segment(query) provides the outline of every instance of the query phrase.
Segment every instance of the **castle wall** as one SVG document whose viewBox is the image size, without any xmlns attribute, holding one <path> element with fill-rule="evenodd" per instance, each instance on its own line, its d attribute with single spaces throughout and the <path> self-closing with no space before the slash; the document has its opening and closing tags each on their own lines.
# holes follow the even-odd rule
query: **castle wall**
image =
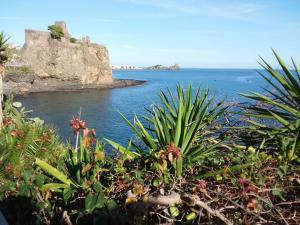
<svg viewBox="0 0 300 225">
<path fill-rule="evenodd" d="M 49 38 L 51 38 L 49 32 L 39 31 L 27 29 L 25 31 L 25 44 L 43 44 L 48 43 Z"/>
<path fill-rule="evenodd" d="M 62 81 L 75 81 L 82 84 L 96 84 L 112 82 L 113 81 L 111 68 L 109 62 L 109 56 L 107 48 L 104 46 L 93 43 L 90 43 L 89 37 L 85 42 L 79 41 L 76 43 L 71 43 L 69 39 L 63 37 L 59 40 L 51 38 L 50 32 L 31 30 L 26 29 L 25 32 L 25 43 L 22 49 L 22 58 L 34 71 L 37 76 L 42 79 L 51 78 L 55 78 Z M 65 22 L 57 22 L 54 24 L 61 26 L 66 33 L 67 29 Z"/>
</svg>

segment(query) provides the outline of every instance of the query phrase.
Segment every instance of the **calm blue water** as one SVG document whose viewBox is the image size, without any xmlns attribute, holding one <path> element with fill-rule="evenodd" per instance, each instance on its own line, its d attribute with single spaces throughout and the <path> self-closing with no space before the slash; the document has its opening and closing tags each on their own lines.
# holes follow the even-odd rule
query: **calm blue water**
<svg viewBox="0 0 300 225">
<path fill-rule="evenodd" d="M 186 87 L 190 82 L 195 89 L 200 85 L 210 88 L 212 94 L 218 97 L 227 97 L 228 101 L 241 100 L 238 94 L 241 92 L 252 91 L 260 91 L 266 84 L 254 70 L 238 69 L 184 69 L 176 71 L 149 71 L 145 70 L 131 71 L 121 71 L 117 70 L 112 73 L 115 78 L 124 78 L 141 80 L 145 80 L 148 82 L 141 86 L 103 90 L 89 90 L 77 92 L 35 93 L 18 99 L 28 109 L 33 109 L 31 116 L 37 116 L 49 123 L 53 124 L 63 138 L 72 137 L 72 131 L 69 126 L 69 121 L 82 107 L 82 118 L 87 120 L 89 128 L 95 128 L 99 138 L 106 137 L 124 143 L 131 137 L 131 132 L 119 115 L 118 111 L 122 112 L 126 117 L 132 119 L 134 112 L 138 114 L 145 114 L 144 108 L 149 106 L 154 102 L 158 102 L 158 94 L 160 90 L 164 90 L 168 87 L 171 91 L 175 91 L 177 83 L 179 83 Z"/>
</svg>

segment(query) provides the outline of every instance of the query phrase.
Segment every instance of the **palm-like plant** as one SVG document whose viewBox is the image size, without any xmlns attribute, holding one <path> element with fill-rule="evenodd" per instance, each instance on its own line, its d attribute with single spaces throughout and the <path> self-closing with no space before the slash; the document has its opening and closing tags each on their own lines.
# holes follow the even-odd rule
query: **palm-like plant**
<svg viewBox="0 0 300 225">
<path fill-rule="evenodd" d="M 129 125 L 137 137 L 139 142 L 129 142 L 133 149 L 126 148 L 110 140 L 107 140 L 112 146 L 128 156 L 128 157 L 133 158 L 144 154 L 149 155 L 164 156 L 169 159 L 177 175 L 182 176 L 183 162 L 195 162 L 206 157 L 212 153 L 216 146 L 209 141 L 209 126 L 223 113 L 226 108 L 221 106 L 222 100 L 214 105 L 214 98 L 208 99 L 209 92 L 208 89 L 203 91 L 199 88 L 193 98 L 193 96 L 191 84 L 185 93 L 184 88 L 178 85 L 176 99 L 169 90 L 167 95 L 163 92 L 159 95 L 161 100 L 162 105 L 154 105 L 153 110 L 148 110 L 151 116 L 143 117 L 150 126 L 144 126 L 137 116 L 134 117 L 134 122 L 132 123 L 122 115 L 127 124 Z"/>
<path fill-rule="evenodd" d="M 3 91 L 3 86 L 2 81 L 5 71 L 4 67 L 4 63 L 8 60 L 8 57 L 7 52 L 8 46 L 7 42 L 9 38 L 6 37 L 2 31 L 0 34 L 0 129 L 2 128 L 3 116 L 2 109 Z"/>
<path fill-rule="evenodd" d="M 277 152 L 282 157 L 287 161 L 295 160 L 299 157 L 300 139 L 300 72 L 292 58 L 293 65 L 294 67 L 292 72 L 278 55 L 273 51 L 276 58 L 281 67 L 281 70 L 274 70 L 264 59 L 261 65 L 270 76 L 271 78 L 267 77 L 264 73 L 258 72 L 268 83 L 273 90 L 264 89 L 267 93 L 267 95 L 254 92 L 250 94 L 241 94 L 244 96 L 256 101 L 256 103 L 246 107 L 248 111 L 245 115 L 264 120 L 272 121 L 276 123 L 276 126 L 271 126 L 265 123 L 252 120 L 248 121 L 253 124 L 260 133 L 263 134 L 263 143 L 267 144 L 268 140 L 272 143 L 278 143 L 282 146 L 276 146 L 276 148 L 282 150 Z"/>
</svg>

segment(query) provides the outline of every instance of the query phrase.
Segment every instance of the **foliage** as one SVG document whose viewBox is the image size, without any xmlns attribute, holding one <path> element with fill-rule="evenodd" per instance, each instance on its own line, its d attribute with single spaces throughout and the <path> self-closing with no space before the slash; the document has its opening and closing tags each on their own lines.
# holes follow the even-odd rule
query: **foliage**
<svg viewBox="0 0 300 225">
<path fill-rule="evenodd" d="M 265 64 L 266 69 L 275 77 L 275 81 L 267 80 L 280 94 L 267 90 L 270 96 L 255 93 L 246 96 L 255 101 L 243 107 L 243 118 L 247 117 L 251 126 L 240 125 L 237 129 L 227 129 L 222 119 L 227 108 L 222 105 L 222 101 L 214 103 L 214 98 L 210 98 L 208 90 L 199 89 L 194 93 L 191 86 L 185 91 L 181 86 L 177 87 L 176 97 L 170 92 L 160 94 L 161 104 L 155 104 L 146 117 L 135 117 L 133 124 L 123 116 L 124 120 L 132 129 L 138 138 L 130 141 L 127 148 L 111 140 L 105 140 L 119 151 L 106 153 L 104 144 L 96 139 L 96 131 L 87 127 L 87 123 L 78 116 L 69 121 L 75 137 L 75 146 L 68 143 L 63 145 L 63 149 L 59 151 L 63 164 L 57 163 L 56 148 L 42 140 L 46 135 L 35 138 L 35 134 L 47 128 L 38 120 L 31 120 L 25 117 L 26 113 L 19 103 L 8 104 L 5 108 L 5 127 L 0 135 L 0 147 L 4 141 L 8 147 L 3 147 L 0 152 L 0 163 L 16 162 L 20 169 L 9 168 L 10 172 L 5 174 L 5 179 L 0 179 L 0 209 L 11 224 L 163 224 L 299 224 L 300 173 L 296 158 L 292 157 L 286 152 L 281 139 L 285 134 L 293 144 L 297 138 L 298 115 L 294 110 L 298 109 L 299 89 L 293 90 L 297 85 L 289 75 L 287 68 L 283 66 L 284 75 Z M 36 143 L 49 148 L 44 155 L 31 149 Z M 299 71 L 290 72 L 298 81 Z M 21 154 L 15 152 L 19 142 L 23 144 L 19 150 Z M 27 153 L 33 160 L 21 158 Z M 254 136 L 255 142 L 247 139 L 250 135 Z M 33 132 L 27 140 L 23 140 L 31 131 Z M 283 88 L 278 88 L 275 83 L 282 84 Z M 298 150 L 292 153 L 298 157 Z M 51 137 L 57 141 L 53 132 Z"/>
<path fill-rule="evenodd" d="M 33 71 L 31 67 L 24 65 L 22 66 L 8 66 L 6 69 L 6 74 L 12 73 L 13 74 L 18 74 L 22 75 L 23 74 L 28 74 L 33 73 Z"/>
<path fill-rule="evenodd" d="M 70 40 L 71 43 L 76 43 L 77 41 L 77 39 L 73 37 L 71 37 Z"/>
<path fill-rule="evenodd" d="M 216 146 L 213 143 L 214 137 L 211 137 L 209 129 L 213 123 L 226 109 L 226 107 L 221 108 L 222 101 L 218 102 L 214 105 L 214 98 L 208 99 L 209 93 L 207 89 L 201 92 L 200 87 L 193 98 L 192 88 L 191 84 L 186 92 L 179 84 L 177 87 L 177 99 L 169 92 L 169 97 L 162 91 L 160 95 L 162 106 L 154 104 L 153 110 L 149 110 L 151 117 L 143 117 L 151 126 L 145 127 L 136 115 L 134 118 L 134 123 L 129 122 L 123 115 L 123 117 L 126 122 L 132 129 L 135 134 L 142 143 L 142 146 L 134 142 L 130 142 L 135 151 L 127 149 L 109 140 L 107 141 L 114 147 L 130 157 L 140 156 L 144 154 L 148 154 L 156 157 L 159 161 L 157 165 L 162 171 L 167 169 L 168 160 L 177 175 L 182 177 L 182 171 L 185 163 L 194 163 L 204 159 L 213 154 Z"/>
<path fill-rule="evenodd" d="M 44 207 L 51 213 L 51 208 L 44 204 L 41 200 L 41 193 L 39 190 L 42 186 L 47 180 L 46 176 L 37 171 L 32 168 L 24 168 L 19 172 L 18 176 L 14 176 L 14 174 L 8 174 L 7 179 L 1 180 L 0 193 L 0 209 L 5 216 L 9 224 L 47 224 L 44 218 Z"/>
<path fill-rule="evenodd" d="M 12 172 L 16 176 L 25 168 L 30 167 L 35 157 L 39 157 L 52 163 L 56 162 L 62 152 L 62 147 L 57 136 L 52 128 L 42 123 L 44 122 L 37 118 L 31 119 L 26 118 L 26 112 L 24 107 L 22 107 L 21 103 L 15 102 L 13 103 L 12 99 L 8 99 L 4 105 L 4 111 L 3 128 L 0 132 L 0 176 L 4 177 Z"/>
<path fill-rule="evenodd" d="M 102 143 L 99 142 L 93 143 L 95 139 L 95 133 L 93 130 L 86 127 L 86 122 L 77 118 L 75 118 L 70 122 L 76 136 L 78 135 L 76 147 L 68 146 L 68 152 L 65 158 L 65 164 L 66 172 L 58 170 L 44 161 L 36 157 L 35 164 L 50 175 L 56 181 L 61 181 L 58 183 L 47 183 L 42 186 L 41 190 L 46 193 L 50 190 L 59 196 L 61 196 L 65 204 L 75 205 L 72 211 L 72 215 L 78 220 L 84 215 L 93 213 L 94 209 L 101 209 L 110 205 L 114 201 L 105 197 L 104 192 L 106 187 L 103 184 L 102 179 L 102 174 L 106 172 L 105 166 L 109 161 L 105 159 L 105 155 Z M 82 128 L 82 137 L 79 138 L 79 132 Z M 84 208 L 77 207 L 84 204 Z M 88 134 L 93 134 L 91 139 Z"/>
<path fill-rule="evenodd" d="M 0 32 L 0 65 L 3 65 L 8 59 L 7 48 L 8 50 L 8 43 L 7 43 L 9 39 L 10 38 L 7 38 L 3 32 Z"/>
<path fill-rule="evenodd" d="M 65 35 L 61 27 L 56 25 L 50 25 L 49 24 L 48 29 L 50 32 L 51 36 L 53 39 L 57 39 L 60 40 Z"/>
<path fill-rule="evenodd" d="M 292 60 L 294 67 L 294 73 L 290 70 L 278 55 L 274 52 L 277 60 L 281 67 L 281 70 L 276 70 L 270 66 L 264 59 L 262 66 L 269 74 L 271 78 L 267 77 L 264 73 L 258 72 L 269 84 L 273 90 L 265 89 L 266 95 L 254 92 L 250 94 L 242 94 L 243 96 L 256 101 L 256 104 L 252 104 L 248 106 L 244 107 L 248 112 L 245 115 L 252 118 L 267 119 L 267 121 L 258 121 L 254 119 L 247 121 L 254 126 L 256 131 L 263 137 L 261 147 L 271 147 L 279 157 L 281 159 L 286 162 L 292 161 L 298 159 L 299 161 L 300 145 L 300 73 L 294 61 Z M 275 126 L 267 125 L 273 122 Z"/>
</svg>

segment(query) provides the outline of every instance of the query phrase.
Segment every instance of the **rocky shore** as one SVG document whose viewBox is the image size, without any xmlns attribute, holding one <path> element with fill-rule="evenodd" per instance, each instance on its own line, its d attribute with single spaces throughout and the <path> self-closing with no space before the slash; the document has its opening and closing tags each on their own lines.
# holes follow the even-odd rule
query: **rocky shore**
<svg viewBox="0 0 300 225">
<path fill-rule="evenodd" d="M 47 27 L 50 32 L 40 31 L 29 29 L 25 29 L 25 43 L 21 49 L 15 49 L 13 56 L 6 68 L 3 85 L 4 94 L 9 94 L 20 95 L 29 93 L 40 92 L 69 91 L 74 91 L 88 89 L 101 89 L 125 87 L 144 84 L 145 81 L 118 79 L 113 79 L 109 59 L 109 53 L 107 48 L 103 45 L 91 42 L 88 36 L 81 39 L 73 38 L 69 33 L 65 22 L 58 21 Z"/>
<path fill-rule="evenodd" d="M 31 93 L 44 92 L 67 91 L 75 91 L 89 89 L 104 89 L 119 88 L 132 86 L 143 85 L 146 81 L 135 80 L 127 79 L 114 79 L 108 82 L 104 82 L 100 84 L 81 84 L 77 81 L 62 81 L 56 78 L 40 79 L 31 74 L 27 76 L 22 76 L 22 78 L 17 79 L 16 76 L 11 76 L 12 79 L 6 79 L 3 84 L 3 88 L 4 94 L 23 95 Z"/>
</svg>

